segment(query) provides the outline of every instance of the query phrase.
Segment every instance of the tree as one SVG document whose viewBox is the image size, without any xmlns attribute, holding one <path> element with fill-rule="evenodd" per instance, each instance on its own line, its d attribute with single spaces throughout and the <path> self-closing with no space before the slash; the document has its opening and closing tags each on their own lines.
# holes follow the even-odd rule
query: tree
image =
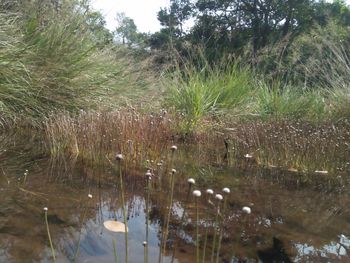
<svg viewBox="0 0 350 263">
<path fill-rule="evenodd" d="M 86 22 L 90 31 L 91 31 L 95 38 L 98 45 L 102 47 L 113 42 L 113 36 L 109 30 L 105 27 L 106 23 L 101 13 L 99 12 L 94 11 L 90 11 L 85 14 L 86 20 Z"/>
<path fill-rule="evenodd" d="M 133 19 L 130 18 L 125 16 L 125 13 L 117 13 L 117 17 L 118 27 L 117 27 L 115 32 L 117 36 L 121 38 L 122 42 L 123 45 L 127 44 L 130 46 L 131 44 L 139 42 L 140 38 L 140 34 L 138 33 L 136 24 L 135 24 Z"/>
</svg>

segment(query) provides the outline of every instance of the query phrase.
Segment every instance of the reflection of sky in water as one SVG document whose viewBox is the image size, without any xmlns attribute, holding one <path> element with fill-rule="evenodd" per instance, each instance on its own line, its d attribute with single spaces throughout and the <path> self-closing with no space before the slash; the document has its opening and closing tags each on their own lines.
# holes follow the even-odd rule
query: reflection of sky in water
<svg viewBox="0 0 350 263">
<path fill-rule="evenodd" d="M 347 251 L 350 247 L 350 239 L 346 236 L 342 234 L 337 237 L 339 237 L 339 241 L 337 242 L 333 241 L 329 244 L 325 245 L 321 248 L 316 248 L 307 244 L 295 244 L 295 246 L 298 252 L 298 256 L 293 260 L 298 261 L 304 260 L 303 259 L 303 257 L 306 256 L 319 255 L 326 258 L 328 253 L 339 257 L 348 255 L 348 251 Z"/>
<path fill-rule="evenodd" d="M 94 220 L 89 220 L 82 232 L 79 261 L 88 263 L 97 262 L 115 262 L 115 259 L 113 249 L 113 239 L 116 240 L 119 262 L 124 262 L 125 254 L 125 244 L 124 233 L 116 233 L 109 231 L 103 227 L 103 221 L 115 219 L 115 213 L 117 216 L 117 220 L 123 222 L 122 214 L 122 210 L 120 209 L 114 213 L 109 204 L 103 202 L 100 213 Z M 128 236 L 129 258 L 129 262 L 144 262 L 144 248 L 142 244 L 146 237 L 146 226 L 144 209 L 145 205 L 143 198 L 135 196 L 129 204 L 129 216 L 128 225 L 129 231 Z M 149 248 L 149 262 L 158 262 L 159 250 L 158 225 L 149 223 L 149 238 L 148 242 Z M 74 247 L 65 248 L 67 250 L 74 251 Z M 171 261 L 169 258 L 164 258 L 165 262 Z"/>
</svg>

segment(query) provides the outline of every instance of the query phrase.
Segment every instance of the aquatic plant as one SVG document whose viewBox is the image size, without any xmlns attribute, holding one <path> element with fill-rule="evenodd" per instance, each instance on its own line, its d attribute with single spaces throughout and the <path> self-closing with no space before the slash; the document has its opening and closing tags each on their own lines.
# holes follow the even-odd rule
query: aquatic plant
<svg viewBox="0 0 350 263">
<path fill-rule="evenodd" d="M 162 255 L 165 254 L 167 238 L 168 238 L 168 233 L 172 208 L 173 202 L 174 187 L 175 183 L 175 179 L 176 169 L 172 168 L 171 172 L 171 176 L 169 182 L 170 193 L 169 194 L 169 199 L 167 205 L 167 211 L 165 220 L 165 227 L 163 235 L 162 233 L 161 247 L 159 257 L 159 263 L 162 262 Z M 170 149 L 171 151 L 170 163 L 170 167 L 173 167 L 174 157 L 174 155 L 177 149 L 177 145 L 172 145 Z"/>
<path fill-rule="evenodd" d="M 106 156 L 110 159 L 112 159 L 111 153 L 117 150 L 124 153 L 124 158 L 123 165 L 131 170 L 138 168 L 144 163 L 146 159 L 155 160 L 165 151 L 169 143 L 169 137 L 173 134 L 172 130 L 173 124 L 170 118 L 166 118 L 161 115 L 144 114 L 139 112 L 134 109 L 126 108 L 109 112 L 105 111 L 100 112 L 92 111 L 88 112 L 82 111 L 74 117 L 65 112 L 53 114 L 45 121 L 45 138 L 47 150 L 53 160 L 62 159 L 66 163 L 72 159 L 83 161 L 85 165 L 103 165 L 106 161 Z"/>
<path fill-rule="evenodd" d="M 175 176 L 176 170 L 174 169 L 173 168 L 171 172 L 170 185 L 170 192 L 169 201 L 167 205 L 167 210 L 165 222 L 165 227 L 164 232 L 162 236 L 162 243 L 161 241 L 162 248 L 162 252 L 159 253 L 164 254 L 165 254 L 167 238 L 168 238 L 168 234 L 170 222 L 171 213 L 172 209 L 173 201 L 174 188 L 175 180 Z M 160 256 L 160 257 L 162 261 L 162 256 Z"/>
<path fill-rule="evenodd" d="M 219 228 L 218 224 L 219 222 L 220 206 L 223 199 L 223 197 L 221 194 L 217 194 L 216 193 L 215 198 L 217 201 L 216 213 L 215 217 L 214 226 L 214 232 L 212 246 L 211 261 L 209 262 L 214 263 L 214 259 L 216 247 L 217 237 L 217 232 L 219 231 L 218 227 Z"/>
<path fill-rule="evenodd" d="M 247 214 L 250 214 L 251 212 L 251 208 L 246 206 L 245 205 L 242 209 L 243 212 Z"/>
<path fill-rule="evenodd" d="M 199 229 L 199 214 L 198 199 L 201 195 L 201 191 L 197 190 L 195 190 L 194 189 L 193 194 L 195 198 L 196 216 L 196 263 L 199 263 L 200 258 L 200 254 L 199 251 L 200 245 L 199 240 L 200 242 Z"/>
<path fill-rule="evenodd" d="M 148 254 L 147 250 L 148 242 L 147 241 L 143 241 L 144 253 L 144 263 L 147 263 L 148 261 Z"/>
<path fill-rule="evenodd" d="M 116 156 L 115 158 L 118 163 L 119 173 L 119 182 L 122 205 L 123 213 L 124 226 L 125 234 L 124 233 L 125 239 L 125 262 L 128 263 L 128 235 L 127 222 L 127 218 L 125 204 L 125 198 L 124 187 L 122 169 L 122 162 L 124 158 L 122 154 L 116 154 Z"/>
<path fill-rule="evenodd" d="M 205 222 L 209 222 L 209 210 L 207 206 L 210 204 L 211 206 L 212 204 L 212 202 L 210 198 L 214 193 L 215 192 L 211 189 L 207 189 L 205 193 L 206 193 L 208 197 L 207 201 L 207 205 L 205 209 Z M 209 228 L 206 224 L 205 229 L 204 240 L 202 256 L 202 263 L 206 262 L 205 261 L 206 255 L 207 239 L 208 235 L 208 230 Z"/>
<path fill-rule="evenodd" d="M 216 263 L 220 262 L 219 261 L 219 258 L 221 246 L 224 229 L 224 223 L 225 215 L 226 211 L 227 203 L 228 196 L 230 192 L 230 189 L 226 187 L 222 189 L 222 191 L 224 194 L 224 199 L 223 208 L 221 214 L 221 219 L 219 223 L 220 227 L 219 234 L 218 245 L 216 255 Z"/>
<path fill-rule="evenodd" d="M 45 221 L 47 232 L 48 237 L 51 250 L 53 261 L 56 262 L 55 250 L 54 249 L 50 233 L 48 219 L 48 208 L 46 207 L 43 208 L 45 216 Z"/>
<path fill-rule="evenodd" d="M 147 194 L 146 201 L 146 239 L 143 244 L 145 248 L 145 263 L 149 262 L 148 261 L 148 248 L 149 230 L 149 204 L 150 200 L 151 184 L 152 174 L 149 169 L 145 174 L 146 180 L 146 190 Z"/>
</svg>

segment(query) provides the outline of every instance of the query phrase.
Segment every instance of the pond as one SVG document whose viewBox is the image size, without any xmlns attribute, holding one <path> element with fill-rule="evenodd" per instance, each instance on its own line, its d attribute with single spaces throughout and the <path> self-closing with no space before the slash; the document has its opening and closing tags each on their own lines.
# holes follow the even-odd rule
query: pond
<svg viewBox="0 0 350 263">
<path fill-rule="evenodd" d="M 160 174 L 156 167 L 148 189 L 144 174 L 146 170 L 136 171 L 131 175 L 125 175 L 124 180 L 128 234 L 128 262 L 144 262 L 145 249 L 143 243 L 146 239 L 146 227 L 148 231 L 148 262 L 159 262 L 159 252 L 164 262 L 192 262 L 196 262 L 196 208 L 198 208 L 198 222 L 200 263 L 202 259 L 205 236 L 207 236 L 205 262 L 211 262 L 214 235 L 221 236 L 220 258 L 218 262 L 350 262 L 350 182 L 349 176 L 316 175 L 305 175 L 273 169 L 258 169 L 251 167 L 244 169 L 237 169 L 224 165 L 201 165 L 192 162 L 190 152 L 186 151 L 186 157 L 178 157 L 176 168 L 174 191 L 168 235 L 164 251 L 162 242 L 170 194 L 169 173 L 164 165 L 163 178 L 156 177 Z M 106 220 L 124 221 L 120 193 L 118 169 L 107 167 L 94 168 L 78 163 L 72 168 L 62 164 L 59 168 L 44 157 L 23 158 L 30 155 L 25 149 L 5 152 L 3 148 L 1 152 L 0 189 L 0 262 L 53 262 L 45 221 L 44 207 L 48 207 L 47 218 L 57 262 L 88 262 L 115 262 L 114 243 L 119 262 L 125 262 L 125 234 L 108 231 L 103 224 Z M 209 197 L 205 192 L 207 188 L 213 189 L 215 193 L 222 193 L 223 187 L 228 187 L 231 193 L 227 196 L 226 211 L 221 204 L 220 214 L 222 230 L 215 234 L 214 229 L 218 203 L 213 196 L 209 205 L 207 201 Z M 194 197 L 188 194 L 190 185 L 186 182 L 189 177 L 196 178 L 196 183 L 190 190 L 198 189 L 203 192 L 196 207 Z M 251 208 L 251 214 L 246 214 L 241 210 L 245 205 Z M 147 224 L 146 205 L 148 199 L 149 223 Z"/>
</svg>

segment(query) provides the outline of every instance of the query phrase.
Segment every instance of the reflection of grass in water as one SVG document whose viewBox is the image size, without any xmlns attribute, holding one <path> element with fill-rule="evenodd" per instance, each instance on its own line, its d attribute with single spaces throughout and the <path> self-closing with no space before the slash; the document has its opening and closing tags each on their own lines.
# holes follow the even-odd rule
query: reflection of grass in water
<svg viewBox="0 0 350 263">
<path fill-rule="evenodd" d="M 81 233 L 82 229 L 85 219 L 89 205 L 89 201 L 92 199 L 92 195 L 90 194 L 88 194 L 88 198 L 85 209 L 84 210 L 83 215 L 81 219 L 79 233 L 78 238 L 78 242 L 75 254 L 73 260 L 73 262 L 76 262 L 79 256 L 80 247 L 81 237 Z"/>
</svg>

